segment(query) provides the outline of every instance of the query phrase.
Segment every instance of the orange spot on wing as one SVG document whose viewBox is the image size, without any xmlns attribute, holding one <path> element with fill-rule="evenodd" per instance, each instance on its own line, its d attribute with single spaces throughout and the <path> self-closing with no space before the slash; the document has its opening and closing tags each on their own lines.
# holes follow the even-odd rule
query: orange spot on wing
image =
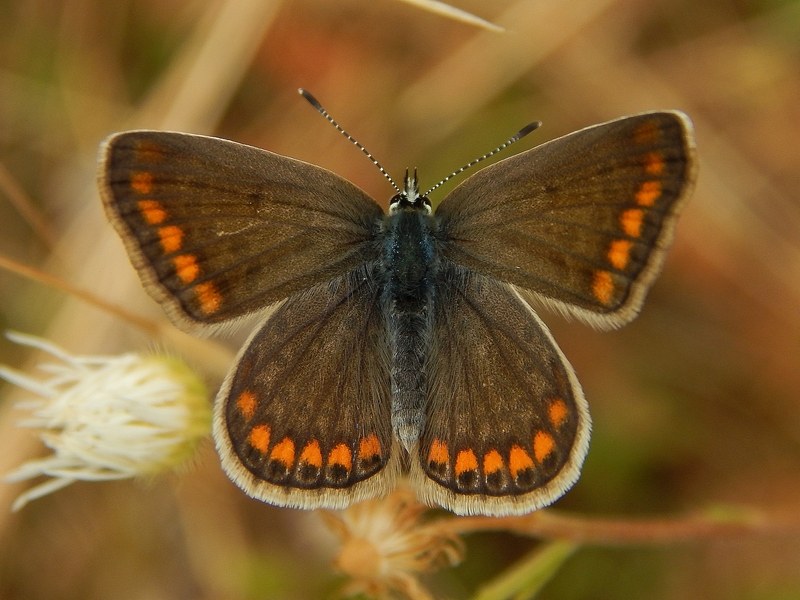
<svg viewBox="0 0 800 600">
<path fill-rule="evenodd" d="M 214 284 L 210 282 L 204 282 L 196 285 L 194 290 L 201 309 L 204 314 L 209 315 L 216 313 L 222 307 L 222 297 Z"/>
<path fill-rule="evenodd" d="M 503 467 L 503 459 L 500 453 L 495 448 L 486 453 L 483 458 L 483 465 L 484 473 L 488 475 L 500 471 Z"/>
<path fill-rule="evenodd" d="M 550 434 L 543 431 L 537 431 L 533 439 L 533 454 L 536 458 L 537 462 L 543 462 L 552 453 L 556 446 L 556 442 Z"/>
<path fill-rule="evenodd" d="M 455 469 L 455 475 L 458 477 L 467 472 L 477 470 L 478 462 L 475 453 L 470 449 L 460 450 L 456 458 Z"/>
<path fill-rule="evenodd" d="M 164 156 L 164 148 L 155 142 L 147 140 L 139 140 L 136 144 L 134 150 L 136 158 L 139 162 L 150 163 L 160 162 Z"/>
<path fill-rule="evenodd" d="M 612 302 L 615 288 L 613 278 L 610 272 L 606 271 L 595 271 L 592 286 L 592 293 L 599 302 L 604 305 L 608 305 Z"/>
<path fill-rule="evenodd" d="M 175 267 L 177 276 L 185 283 L 190 283 L 199 277 L 200 270 L 194 255 L 186 254 L 176 256 L 172 260 Z"/>
<path fill-rule="evenodd" d="M 527 452 L 523 448 L 518 445 L 513 445 L 510 451 L 509 458 L 509 467 L 512 477 L 516 478 L 520 473 L 533 468 L 534 464 L 533 460 Z"/>
<path fill-rule="evenodd" d="M 548 408 L 548 418 L 553 427 L 558 428 L 565 422 L 569 415 L 569 410 L 565 402 L 561 399 L 555 399 L 550 404 Z"/>
<path fill-rule="evenodd" d="M 615 240 L 611 242 L 607 255 L 609 262 L 617 269 L 622 270 L 627 267 L 630 257 L 630 251 L 633 245 L 633 242 L 626 240 Z"/>
<path fill-rule="evenodd" d="M 256 396 L 251 391 L 244 391 L 237 397 L 236 404 L 237 408 L 244 418 L 249 421 L 254 415 L 257 404 Z"/>
<path fill-rule="evenodd" d="M 131 174 L 130 186 L 136 194 L 147 195 L 152 192 L 153 184 L 153 178 L 152 173 L 145 171 L 141 172 L 135 172 Z"/>
<path fill-rule="evenodd" d="M 319 443 L 317 440 L 313 440 L 308 442 L 302 451 L 300 457 L 300 462 L 302 462 L 317 468 L 322 468 L 322 456 Z"/>
<path fill-rule="evenodd" d="M 660 175 L 663 173 L 665 166 L 664 156 L 659 152 L 649 152 L 644 157 L 644 168 L 647 173 L 651 175 Z"/>
<path fill-rule="evenodd" d="M 374 434 L 369 435 L 369 436 L 362 438 L 359 444 L 358 458 L 362 460 L 368 460 L 381 455 L 381 445 L 376 435 Z"/>
<path fill-rule="evenodd" d="M 642 184 L 636 194 L 636 201 L 638 205 L 646 207 L 652 207 L 661 195 L 662 191 L 662 186 L 660 182 L 656 181 L 644 181 Z"/>
<path fill-rule="evenodd" d="M 555 448 L 555 440 L 551 435 L 543 431 L 538 431 L 534 437 L 533 445 L 534 455 L 537 462 L 541 463 L 552 453 Z"/>
<path fill-rule="evenodd" d="M 271 432 L 269 426 L 261 424 L 252 428 L 248 437 L 248 441 L 251 446 L 262 454 L 266 454 L 269 447 L 270 438 Z"/>
<path fill-rule="evenodd" d="M 439 464 L 449 464 L 449 452 L 447 444 L 438 439 L 435 439 L 432 444 L 429 452 L 428 459 L 429 463 L 431 462 Z"/>
<path fill-rule="evenodd" d="M 158 233 L 163 251 L 167 254 L 176 252 L 181 249 L 183 238 L 183 232 L 178 226 L 165 226 L 158 229 Z"/>
<path fill-rule="evenodd" d="M 277 444 L 275 445 L 270 454 L 270 459 L 281 463 L 288 468 L 293 465 L 295 456 L 295 448 L 294 443 L 290 438 L 286 437 Z"/>
<path fill-rule="evenodd" d="M 145 221 L 151 225 L 157 225 L 163 222 L 167 217 L 167 212 L 159 202 L 151 199 L 137 201 L 137 206 Z"/>
<path fill-rule="evenodd" d="M 329 464 L 339 465 L 343 467 L 349 472 L 352 468 L 352 453 L 350 449 L 347 445 L 340 443 L 331 450 L 328 456 L 328 460 Z"/>
<path fill-rule="evenodd" d="M 620 223 L 624 232 L 629 236 L 635 238 L 640 237 L 642 229 L 644 214 L 641 209 L 629 209 L 622 212 L 620 216 Z"/>
<path fill-rule="evenodd" d="M 661 128 L 656 120 L 648 120 L 639 125 L 634 131 L 633 136 L 634 140 L 637 144 L 650 145 L 654 144 L 661 138 Z"/>
</svg>

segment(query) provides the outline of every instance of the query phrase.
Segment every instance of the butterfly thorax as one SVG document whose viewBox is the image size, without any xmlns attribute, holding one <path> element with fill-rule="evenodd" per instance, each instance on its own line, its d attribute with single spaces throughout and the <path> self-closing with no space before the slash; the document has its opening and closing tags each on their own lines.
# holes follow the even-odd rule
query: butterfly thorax
<svg viewBox="0 0 800 600">
<path fill-rule="evenodd" d="M 430 338 L 434 286 L 438 265 L 433 233 L 435 224 L 427 197 L 399 194 L 392 199 L 389 215 L 385 216 L 383 242 L 382 265 L 384 273 L 382 299 L 391 354 L 392 427 L 407 450 L 418 440 L 423 422 L 423 411 L 426 389 L 425 359 Z"/>
</svg>

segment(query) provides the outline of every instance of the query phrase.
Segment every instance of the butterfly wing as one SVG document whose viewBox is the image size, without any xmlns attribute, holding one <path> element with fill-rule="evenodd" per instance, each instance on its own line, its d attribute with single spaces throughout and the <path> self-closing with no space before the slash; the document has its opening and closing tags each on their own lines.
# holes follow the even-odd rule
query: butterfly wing
<svg viewBox="0 0 800 600">
<path fill-rule="evenodd" d="M 511 286 L 445 263 L 437 283 L 434 325 L 428 368 L 428 400 L 425 416 L 425 424 L 411 472 L 421 498 L 460 514 L 508 515 L 526 513 L 550 504 L 576 482 L 588 447 L 590 420 L 584 396 L 572 369 L 540 319 Z"/>
<path fill-rule="evenodd" d="M 99 184 L 108 216 L 120 234 L 148 292 L 161 303 L 173 321 L 186 327 L 217 323 L 253 312 L 294 293 L 342 275 L 376 256 L 372 241 L 383 213 L 376 203 L 351 183 L 319 167 L 248 146 L 215 138 L 170 132 L 134 131 L 110 136 L 101 150 Z"/>
<path fill-rule="evenodd" d="M 278 505 L 305 508 L 341 508 L 353 502 L 384 494 L 391 488 L 399 466 L 390 425 L 390 388 L 386 334 L 378 300 L 380 291 L 368 271 L 359 271 L 294 295 L 276 309 L 246 345 L 220 391 L 215 405 L 214 436 L 224 469 L 232 480 L 252 497 Z"/>
<path fill-rule="evenodd" d="M 694 178 L 694 155 L 691 123 L 683 113 L 673 111 L 641 114 L 590 127 L 552 141 L 481 170 L 458 186 L 437 208 L 444 255 L 455 263 L 534 292 L 551 304 L 598 327 L 617 327 L 633 319 L 662 263 L 666 249 L 672 238 L 676 218 Z"/>
</svg>

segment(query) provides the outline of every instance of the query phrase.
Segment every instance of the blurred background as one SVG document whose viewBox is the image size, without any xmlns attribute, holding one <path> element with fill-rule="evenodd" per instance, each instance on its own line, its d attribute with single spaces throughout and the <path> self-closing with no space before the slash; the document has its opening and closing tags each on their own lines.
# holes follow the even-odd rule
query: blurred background
<svg viewBox="0 0 800 600">
<path fill-rule="evenodd" d="M 583 517 L 664 517 L 729 505 L 800 514 L 800 152 L 800 3 L 795 0 L 634 0 L 512 1 L 454 0 L 453 4 L 506 29 L 490 31 L 398 1 L 318 0 L 213 2 L 0 0 L 0 256 L 40 269 L 140 315 L 164 321 L 162 310 L 146 295 L 104 216 L 94 182 L 97 144 L 111 132 L 134 128 L 170 129 L 223 136 L 324 166 L 351 180 L 385 205 L 392 192 L 379 172 L 295 93 L 305 87 L 399 179 L 406 167 L 419 166 L 423 188 L 499 143 L 533 119 L 545 125 L 502 157 L 587 125 L 648 109 L 679 108 L 694 118 L 700 166 L 696 191 L 683 213 L 672 252 L 638 319 L 620 331 L 602 334 L 550 314 L 543 315 L 578 373 L 591 407 L 595 431 L 582 479 L 555 507 Z M 78 483 L 11 514 L 9 505 L 24 486 L 0 483 L 0 599 L 312 598 L 334 595 L 343 581 L 330 564 L 337 544 L 316 514 L 275 508 L 250 500 L 223 476 L 209 442 L 189 469 L 173 476 L 105 484 Z M 564 564 L 540 594 L 542 598 L 787 599 L 800 597 L 800 539 L 795 530 L 776 535 L 744 535 L 689 542 L 583 546 Z M 98 354 L 166 347 L 202 364 L 185 340 L 179 350 L 60 290 L 3 270 L 0 274 L 0 328 L 39 334 L 75 352 Z M 538 543 L 512 534 L 465 535 L 466 560 L 424 579 L 433 597 L 466 598 Z M 45 451 L 32 431 L 16 429 L 18 394 L 5 384 L 0 389 L 0 470 L 4 472 Z M 0 361 L 27 370 L 27 353 L 2 339 Z M 219 341 L 232 355 L 247 330 Z M 225 365 L 205 371 L 212 390 Z"/>
</svg>

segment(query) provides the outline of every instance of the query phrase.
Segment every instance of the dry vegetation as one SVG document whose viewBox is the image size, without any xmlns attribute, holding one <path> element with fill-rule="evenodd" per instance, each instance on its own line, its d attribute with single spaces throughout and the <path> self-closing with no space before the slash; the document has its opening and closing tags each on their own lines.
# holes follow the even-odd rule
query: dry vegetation
<svg viewBox="0 0 800 600">
<path fill-rule="evenodd" d="M 545 314 L 583 383 L 595 421 L 592 444 L 582 479 L 549 516 L 522 524 L 448 523 L 465 541 L 465 562 L 423 578 L 433 597 L 469 598 L 542 544 L 536 537 L 577 542 L 549 566 L 532 560 L 530 568 L 552 576 L 541 598 L 778 599 L 800 597 L 800 152 L 800 4 L 794 1 L 671 0 L 459 1 L 458 5 L 506 28 L 506 33 L 486 31 L 398 2 L 339 0 L 188 2 L 144 0 L 133 2 L 11 0 L 0 3 L 0 257 L 36 268 L 160 324 L 156 335 L 53 286 L 0 270 L 0 326 L 43 335 L 78 353 L 109 353 L 165 346 L 200 365 L 213 387 L 245 332 L 201 346 L 169 331 L 160 309 L 145 295 L 102 211 L 93 180 L 98 142 L 112 131 L 140 127 L 210 133 L 266 148 L 335 170 L 384 202 L 392 193 L 379 173 L 295 94 L 305 86 L 397 176 L 416 164 L 426 185 L 488 149 L 534 118 L 545 123 L 517 149 L 614 117 L 654 108 L 679 108 L 693 116 L 701 168 L 696 191 L 683 216 L 672 251 L 639 319 L 619 332 L 601 334 Z M 12 514 L 9 508 L 20 486 L 0 484 L 0 599 L 27 599 L 309 598 L 333 595 L 347 580 L 331 566 L 338 547 L 329 519 L 252 502 L 222 475 L 210 442 L 186 472 L 146 481 L 74 485 Z M 0 468 L 3 472 L 44 451 L 30 431 L 16 429 L 15 391 L 4 385 L 0 402 Z M 26 368 L 17 346 L 1 341 L 0 362 Z"/>
</svg>

